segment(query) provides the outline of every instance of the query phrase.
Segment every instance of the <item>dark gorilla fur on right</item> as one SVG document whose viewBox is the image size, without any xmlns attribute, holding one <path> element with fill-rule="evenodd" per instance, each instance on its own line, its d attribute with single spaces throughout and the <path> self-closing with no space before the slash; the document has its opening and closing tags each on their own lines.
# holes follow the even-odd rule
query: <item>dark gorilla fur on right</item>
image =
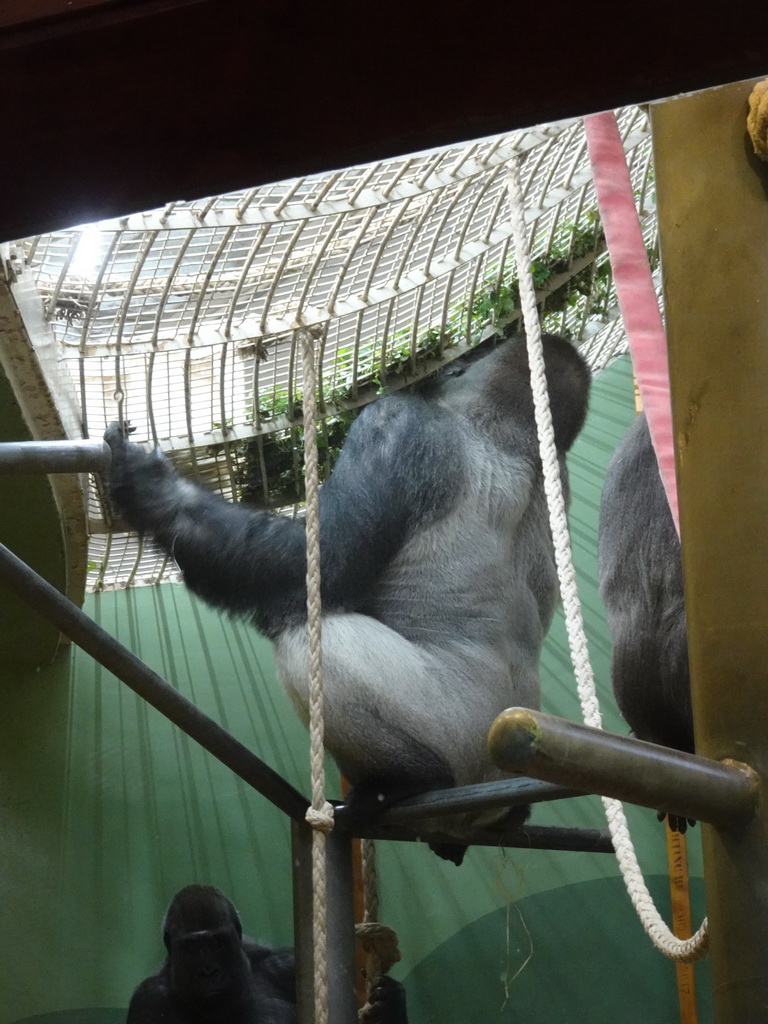
<svg viewBox="0 0 768 1024">
<path fill-rule="evenodd" d="M 688 752 L 694 752 L 694 742 L 680 543 L 665 494 L 645 415 L 638 415 L 614 455 L 608 467 L 601 504 L 599 532 L 599 581 L 613 642 L 612 683 L 619 709 L 637 738 Z"/>
<path fill-rule="evenodd" d="M 294 950 L 263 945 L 243 934 L 239 916 L 233 904 L 218 890 L 210 886 L 189 885 L 173 897 L 163 922 L 163 938 L 168 956 L 159 971 L 138 986 L 131 999 L 126 1024 L 297 1024 Z M 382 977 L 374 988 L 361 1021 L 365 1024 L 408 1024 L 404 990 L 394 979 Z"/>
</svg>

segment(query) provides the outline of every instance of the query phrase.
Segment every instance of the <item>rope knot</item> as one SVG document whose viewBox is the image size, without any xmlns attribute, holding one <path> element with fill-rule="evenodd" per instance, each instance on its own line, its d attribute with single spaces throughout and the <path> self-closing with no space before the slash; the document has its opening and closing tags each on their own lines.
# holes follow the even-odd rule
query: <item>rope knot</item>
<svg viewBox="0 0 768 1024">
<path fill-rule="evenodd" d="M 306 820 L 312 828 L 325 833 L 330 833 L 334 827 L 334 810 L 332 804 L 325 800 L 322 805 L 318 808 L 310 806 L 307 810 L 306 815 Z"/>
<path fill-rule="evenodd" d="M 375 958 L 379 968 L 377 974 L 387 974 L 393 965 L 401 960 L 401 955 L 398 945 L 397 933 L 391 928 L 378 922 L 367 922 L 355 925 L 356 936 L 360 942 L 368 958 Z M 368 979 L 372 981 L 376 979 Z"/>
</svg>

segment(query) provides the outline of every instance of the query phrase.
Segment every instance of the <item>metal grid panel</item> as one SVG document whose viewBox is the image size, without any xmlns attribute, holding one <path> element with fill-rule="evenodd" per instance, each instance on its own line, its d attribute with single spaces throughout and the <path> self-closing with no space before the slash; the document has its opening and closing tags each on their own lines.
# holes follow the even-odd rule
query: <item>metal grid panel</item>
<svg viewBox="0 0 768 1024">
<path fill-rule="evenodd" d="M 136 427 L 136 440 L 150 439 L 178 457 L 189 472 L 233 498 L 242 488 L 242 446 L 251 439 L 285 430 L 300 419 L 300 384 L 293 332 L 300 321 L 323 329 L 321 374 L 327 413 L 370 399 L 381 385 L 397 386 L 432 369 L 516 319 L 504 164 L 514 152 L 522 154 L 526 215 L 544 325 L 579 341 L 593 368 L 604 366 L 626 345 L 606 257 L 601 241 L 582 123 L 570 121 L 369 165 L 267 185 L 25 240 L 19 244 L 40 291 L 61 357 L 79 386 L 85 435 L 97 436 L 121 409 Z M 100 537 L 104 516 L 93 504 L 92 584 L 100 587 L 164 579 L 175 570 L 125 536 Z M 629 107 L 618 115 L 649 251 L 656 247 L 649 134 L 644 111 Z"/>
</svg>

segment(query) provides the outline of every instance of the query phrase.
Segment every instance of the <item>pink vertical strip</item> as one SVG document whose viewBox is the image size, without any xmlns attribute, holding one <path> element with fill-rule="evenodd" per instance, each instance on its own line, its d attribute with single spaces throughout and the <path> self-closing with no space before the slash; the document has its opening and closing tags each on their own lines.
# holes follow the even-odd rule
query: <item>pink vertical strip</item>
<svg viewBox="0 0 768 1024">
<path fill-rule="evenodd" d="M 611 111 L 583 118 L 600 214 L 604 229 L 620 306 L 629 341 L 630 352 L 663 483 L 678 534 L 679 526 L 666 340 L 634 198 L 628 167 L 615 115 Z"/>
</svg>

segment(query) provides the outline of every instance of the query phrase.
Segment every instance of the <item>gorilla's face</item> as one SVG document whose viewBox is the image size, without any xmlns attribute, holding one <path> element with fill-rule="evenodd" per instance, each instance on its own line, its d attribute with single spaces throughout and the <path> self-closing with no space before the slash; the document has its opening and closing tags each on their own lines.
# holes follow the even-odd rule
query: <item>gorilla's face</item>
<svg viewBox="0 0 768 1024">
<path fill-rule="evenodd" d="M 209 998 L 240 987 L 247 962 L 242 949 L 240 937 L 232 924 L 217 928 L 170 937 L 169 954 L 172 986 L 175 992 L 183 998 Z"/>
</svg>

